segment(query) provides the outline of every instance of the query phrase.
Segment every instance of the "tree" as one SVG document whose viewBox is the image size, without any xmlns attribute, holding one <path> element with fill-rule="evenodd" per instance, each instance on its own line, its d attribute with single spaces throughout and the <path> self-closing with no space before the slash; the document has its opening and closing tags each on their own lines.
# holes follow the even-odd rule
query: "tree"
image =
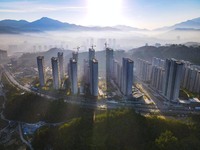
<svg viewBox="0 0 200 150">
<path fill-rule="evenodd" d="M 174 150 L 178 149 L 178 140 L 173 134 L 171 131 L 166 130 L 165 132 L 161 133 L 161 134 L 155 141 L 155 143 L 158 148 L 158 149 L 163 150 Z"/>
</svg>

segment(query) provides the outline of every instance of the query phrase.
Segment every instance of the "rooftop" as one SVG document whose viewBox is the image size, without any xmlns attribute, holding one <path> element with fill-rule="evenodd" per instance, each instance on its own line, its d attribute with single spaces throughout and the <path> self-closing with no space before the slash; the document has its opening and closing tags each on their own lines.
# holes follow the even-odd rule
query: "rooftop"
<svg viewBox="0 0 200 150">
<path fill-rule="evenodd" d="M 129 58 L 122 58 L 124 59 L 131 63 L 134 63 L 132 62 L 134 61 Z"/>
<path fill-rule="evenodd" d="M 44 59 L 44 56 L 38 56 L 37 59 Z"/>
<path fill-rule="evenodd" d="M 108 47 L 105 49 L 108 51 L 113 51 L 113 49 Z"/>
<path fill-rule="evenodd" d="M 70 61 L 74 63 L 78 63 L 77 62 L 74 58 L 71 58 Z"/>
<path fill-rule="evenodd" d="M 92 48 L 89 48 L 89 51 L 96 51 Z"/>
<path fill-rule="evenodd" d="M 98 63 L 98 60 L 96 59 L 91 60 L 95 63 Z"/>
<path fill-rule="evenodd" d="M 183 63 L 179 61 L 176 61 L 176 64 L 181 65 L 183 65 Z"/>
<path fill-rule="evenodd" d="M 56 57 L 52 57 L 51 60 L 53 61 L 57 61 L 59 59 Z"/>
</svg>

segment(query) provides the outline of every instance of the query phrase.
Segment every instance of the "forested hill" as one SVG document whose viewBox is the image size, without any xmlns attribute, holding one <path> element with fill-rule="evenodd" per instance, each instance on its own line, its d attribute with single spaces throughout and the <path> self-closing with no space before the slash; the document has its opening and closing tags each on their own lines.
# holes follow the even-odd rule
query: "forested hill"
<svg viewBox="0 0 200 150">
<path fill-rule="evenodd" d="M 169 46 L 160 46 L 162 47 L 146 46 L 130 50 L 130 51 L 128 52 L 132 54 L 134 59 L 139 58 L 140 58 L 151 61 L 153 57 L 157 57 L 165 59 L 168 58 L 173 58 L 185 60 L 190 61 L 195 64 L 196 64 L 200 65 L 200 46 L 198 47 L 188 47 L 184 45 L 173 45 Z"/>
<path fill-rule="evenodd" d="M 38 130 L 35 135 L 32 144 L 34 149 L 41 150 L 45 149 L 66 150 L 199 150 L 200 146 L 200 131 L 199 116 L 191 118 L 193 123 L 188 124 L 180 121 L 165 119 L 154 117 L 144 117 L 140 115 L 135 113 L 134 110 L 123 110 L 108 111 L 102 114 L 97 114 L 94 120 L 94 112 L 89 110 L 84 112 L 81 117 L 74 120 L 59 127 L 44 127 Z"/>
</svg>

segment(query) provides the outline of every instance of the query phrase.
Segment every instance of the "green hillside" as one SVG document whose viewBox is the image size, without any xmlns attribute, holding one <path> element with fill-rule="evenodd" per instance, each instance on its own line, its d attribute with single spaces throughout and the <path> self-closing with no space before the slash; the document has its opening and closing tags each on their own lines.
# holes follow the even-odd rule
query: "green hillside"
<svg viewBox="0 0 200 150">
<path fill-rule="evenodd" d="M 44 127 L 38 130 L 32 143 L 34 148 L 38 150 L 48 149 L 71 150 L 137 150 L 180 150 L 196 150 L 200 149 L 200 128 L 199 119 L 188 124 L 178 121 L 166 119 L 162 119 L 155 117 L 144 117 L 140 115 L 135 113 L 134 110 L 121 110 L 109 111 L 105 113 L 100 114 L 95 117 L 93 111 L 83 113 L 82 117 L 75 119 L 69 123 L 63 125 L 59 127 Z"/>
</svg>

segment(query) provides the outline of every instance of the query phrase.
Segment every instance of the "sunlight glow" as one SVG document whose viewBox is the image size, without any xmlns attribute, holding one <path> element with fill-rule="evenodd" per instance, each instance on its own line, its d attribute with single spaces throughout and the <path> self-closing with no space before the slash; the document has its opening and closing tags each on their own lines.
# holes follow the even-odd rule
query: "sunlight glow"
<svg viewBox="0 0 200 150">
<path fill-rule="evenodd" d="M 108 25 L 113 25 L 120 24 L 120 21 L 122 21 L 122 0 L 88 0 L 87 3 L 87 18 L 86 23 L 90 25 L 103 25 L 101 26 Z"/>
</svg>

